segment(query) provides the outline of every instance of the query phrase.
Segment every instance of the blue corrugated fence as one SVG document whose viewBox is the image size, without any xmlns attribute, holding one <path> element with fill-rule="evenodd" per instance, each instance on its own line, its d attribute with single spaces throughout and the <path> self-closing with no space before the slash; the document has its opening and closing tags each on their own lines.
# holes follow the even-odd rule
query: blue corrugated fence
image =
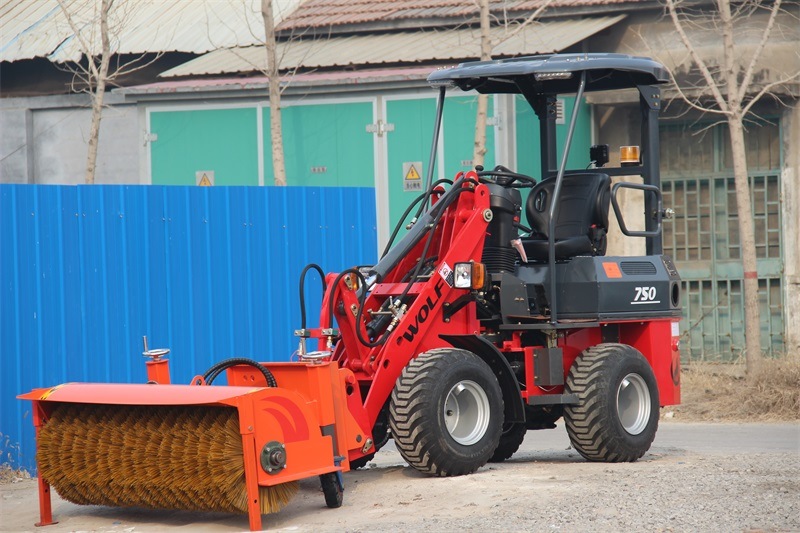
<svg viewBox="0 0 800 533">
<path fill-rule="evenodd" d="M 19 393 L 64 382 L 142 382 L 145 378 L 140 337 L 147 334 L 151 348 L 169 347 L 173 382 L 187 383 L 217 361 L 234 355 L 266 361 L 287 360 L 297 345 L 292 333 L 299 326 L 298 277 L 304 265 L 315 261 L 327 272 L 376 261 L 377 243 L 374 189 L 368 188 L 257 187 L 64 186 L 0 185 L 0 357 L 2 361 L 0 403 L 3 461 L 32 469 L 35 451 L 29 403 L 14 399 Z M 306 286 L 310 326 L 316 326 L 321 295 L 319 276 L 311 271 Z"/>
</svg>

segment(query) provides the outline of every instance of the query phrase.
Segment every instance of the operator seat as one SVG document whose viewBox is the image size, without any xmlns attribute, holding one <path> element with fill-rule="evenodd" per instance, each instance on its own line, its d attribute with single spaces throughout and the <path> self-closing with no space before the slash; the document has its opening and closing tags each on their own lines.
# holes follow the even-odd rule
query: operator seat
<svg viewBox="0 0 800 533">
<path fill-rule="evenodd" d="M 564 174 L 555 224 L 555 250 L 556 260 L 563 261 L 581 255 L 590 255 L 599 256 L 605 254 L 610 200 L 610 179 L 607 174 L 596 172 Z M 526 203 L 526 214 L 532 230 L 530 237 L 522 238 L 522 244 L 530 262 L 546 262 L 548 258 L 548 237 L 551 201 L 557 177 L 551 177 L 541 181 L 531 190 Z"/>
</svg>

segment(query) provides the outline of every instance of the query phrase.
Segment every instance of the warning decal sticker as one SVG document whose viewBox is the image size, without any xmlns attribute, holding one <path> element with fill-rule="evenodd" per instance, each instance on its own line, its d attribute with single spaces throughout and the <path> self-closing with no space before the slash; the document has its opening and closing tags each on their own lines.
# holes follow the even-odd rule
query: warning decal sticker
<svg viewBox="0 0 800 533">
<path fill-rule="evenodd" d="M 439 274 L 446 283 L 452 288 L 454 285 L 454 274 L 453 270 L 444 261 L 438 271 Z"/>
<path fill-rule="evenodd" d="M 422 180 L 421 175 L 422 163 L 420 160 L 415 162 L 404 162 L 402 170 L 403 180 L 403 187 L 404 191 L 417 191 L 422 190 Z"/>
</svg>

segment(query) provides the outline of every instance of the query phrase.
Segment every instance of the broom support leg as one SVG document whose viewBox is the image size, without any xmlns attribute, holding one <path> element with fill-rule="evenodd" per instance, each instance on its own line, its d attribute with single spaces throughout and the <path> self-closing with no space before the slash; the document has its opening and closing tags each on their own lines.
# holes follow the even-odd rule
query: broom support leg
<svg viewBox="0 0 800 533">
<path fill-rule="evenodd" d="M 257 466 L 255 462 L 256 453 L 255 446 L 255 440 L 253 434 L 242 434 L 243 443 L 245 478 L 246 489 L 248 500 L 248 510 L 250 531 L 262 531 L 262 524 L 261 509 L 259 499 L 259 489 L 257 479 Z"/>
<path fill-rule="evenodd" d="M 56 524 L 59 523 L 52 520 L 52 514 L 50 490 L 49 484 L 40 476 L 38 476 L 39 509 L 40 511 L 40 521 L 34 525 L 38 527 Z"/>
<path fill-rule="evenodd" d="M 51 525 L 59 523 L 52 520 L 51 491 L 50 485 L 45 481 L 39 472 L 37 479 L 39 503 L 40 521 L 35 524 L 36 527 Z M 46 416 L 39 402 L 33 401 L 33 420 L 35 432 L 37 451 L 38 453 L 40 431 L 44 424 Z"/>
</svg>

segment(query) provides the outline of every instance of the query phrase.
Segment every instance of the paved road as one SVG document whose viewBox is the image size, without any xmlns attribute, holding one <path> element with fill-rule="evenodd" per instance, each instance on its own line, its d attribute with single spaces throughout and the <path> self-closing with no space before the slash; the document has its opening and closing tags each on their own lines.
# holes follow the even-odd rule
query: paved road
<svg viewBox="0 0 800 533">
<path fill-rule="evenodd" d="M 793 452 L 800 453 L 800 424 L 717 424 L 672 422 L 661 422 L 651 451 L 667 449 L 677 449 L 687 452 L 720 455 L 736 453 L 752 453 Z M 549 450 L 565 450 L 569 445 L 569 440 L 563 426 L 553 430 L 548 430 L 528 433 L 522 451 Z"/>
<path fill-rule="evenodd" d="M 508 462 L 487 465 L 474 474 L 455 478 L 429 478 L 408 467 L 390 443 L 366 469 L 346 474 L 345 504 L 339 509 L 326 509 L 316 479 L 302 480 L 300 494 L 280 513 L 266 516 L 263 524 L 270 529 L 316 532 L 321 531 L 513 531 L 608 532 L 629 531 L 800 531 L 800 424 L 697 424 L 664 422 L 649 453 L 636 463 L 605 464 L 585 462 L 570 446 L 564 427 L 529 433 L 519 452 Z M 59 533 L 69 531 L 143 532 L 178 531 L 235 532 L 247 529 L 247 517 L 214 513 L 173 512 L 77 506 L 53 497 L 53 513 L 59 523 L 41 532 L 32 525 L 39 519 L 35 481 L 0 485 L 0 532 Z"/>
<path fill-rule="evenodd" d="M 731 453 L 743 453 L 800 452 L 800 424 L 693 424 L 670 422 L 661 425 L 654 445 L 658 447 L 677 447 L 698 453 L 726 454 Z"/>
</svg>

